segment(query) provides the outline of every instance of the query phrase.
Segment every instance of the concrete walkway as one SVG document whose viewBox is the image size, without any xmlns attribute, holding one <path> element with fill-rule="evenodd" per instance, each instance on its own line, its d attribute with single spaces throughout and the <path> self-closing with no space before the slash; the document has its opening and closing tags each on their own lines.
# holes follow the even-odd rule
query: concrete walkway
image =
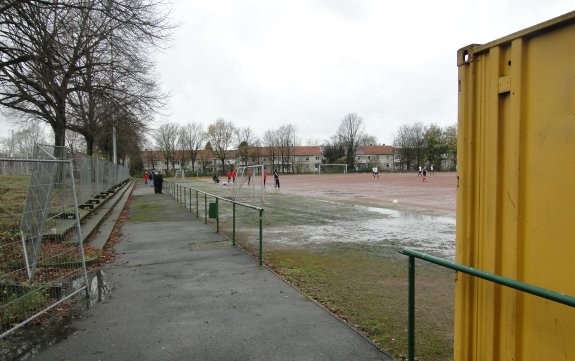
<svg viewBox="0 0 575 361">
<path fill-rule="evenodd" d="M 109 297 L 91 307 L 86 318 L 73 322 L 75 332 L 69 337 L 35 356 L 35 360 L 141 360 L 391 360 L 389 356 L 381 352 L 370 342 L 289 285 L 240 249 L 232 247 L 230 241 L 201 220 L 192 217 L 189 212 L 167 195 L 154 194 L 153 189 L 139 181 L 132 195 L 129 220 L 122 226 L 123 240 L 116 246 L 117 260 L 104 269 L 108 285 L 113 289 Z"/>
</svg>

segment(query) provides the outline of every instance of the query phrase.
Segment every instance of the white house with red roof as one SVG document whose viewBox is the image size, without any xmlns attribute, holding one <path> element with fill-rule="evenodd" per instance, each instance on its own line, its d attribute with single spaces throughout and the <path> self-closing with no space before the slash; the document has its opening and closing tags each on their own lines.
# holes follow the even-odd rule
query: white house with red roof
<svg viewBox="0 0 575 361">
<path fill-rule="evenodd" d="M 394 164 L 395 148 L 391 146 L 381 145 L 369 145 L 360 147 L 356 153 L 355 160 L 356 165 L 361 169 L 370 169 L 374 167 L 378 167 L 379 171 L 394 171 Z"/>
</svg>

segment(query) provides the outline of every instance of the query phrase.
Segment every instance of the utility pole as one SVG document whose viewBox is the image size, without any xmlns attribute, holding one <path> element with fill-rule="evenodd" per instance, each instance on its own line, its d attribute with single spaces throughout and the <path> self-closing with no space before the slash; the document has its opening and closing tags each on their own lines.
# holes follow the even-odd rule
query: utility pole
<svg viewBox="0 0 575 361">
<path fill-rule="evenodd" d="M 112 138 L 113 144 L 113 164 L 117 164 L 117 156 L 116 139 L 116 128 L 114 124 L 113 129 L 113 140 Z"/>
<path fill-rule="evenodd" d="M 14 131 L 12 128 L 11 133 L 11 143 L 10 156 L 8 157 L 13 158 L 14 158 Z"/>
</svg>

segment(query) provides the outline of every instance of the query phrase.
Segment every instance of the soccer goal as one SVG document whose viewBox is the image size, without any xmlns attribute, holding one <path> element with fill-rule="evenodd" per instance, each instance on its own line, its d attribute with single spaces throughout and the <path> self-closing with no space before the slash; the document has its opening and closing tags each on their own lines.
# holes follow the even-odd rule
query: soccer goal
<svg viewBox="0 0 575 361">
<path fill-rule="evenodd" d="M 174 175 L 174 179 L 175 181 L 178 180 L 184 181 L 184 173 L 185 173 L 184 169 L 176 169 Z"/>
<path fill-rule="evenodd" d="M 233 184 L 231 197 L 233 200 L 249 202 L 264 202 L 264 165 L 253 165 L 251 166 L 241 166 L 237 168 L 236 177 L 235 181 Z"/>
<path fill-rule="evenodd" d="M 318 174 L 346 174 L 347 172 L 347 164 L 319 164 L 318 170 Z"/>
</svg>

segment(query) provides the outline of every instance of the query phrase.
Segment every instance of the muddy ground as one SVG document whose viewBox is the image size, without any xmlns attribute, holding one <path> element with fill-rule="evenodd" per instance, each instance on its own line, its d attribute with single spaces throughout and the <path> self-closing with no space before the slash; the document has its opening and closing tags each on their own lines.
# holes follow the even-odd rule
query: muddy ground
<svg viewBox="0 0 575 361">
<path fill-rule="evenodd" d="M 354 174 L 306 175 L 280 176 L 281 191 L 314 197 L 329 198 L 380 207 L 432 213 L 455 217 L 455 204 L 457 184 L 457 177 L 455 172 L 438 172 L 433 175 L 428 175 L 425 181 L 415 173 L 381 173 L 375 178 L 369 173 Z M 272 187 L 268 185 L 268 192 Z M 397 203 L 392 202 L 397 199 Z"/>
</svg>

